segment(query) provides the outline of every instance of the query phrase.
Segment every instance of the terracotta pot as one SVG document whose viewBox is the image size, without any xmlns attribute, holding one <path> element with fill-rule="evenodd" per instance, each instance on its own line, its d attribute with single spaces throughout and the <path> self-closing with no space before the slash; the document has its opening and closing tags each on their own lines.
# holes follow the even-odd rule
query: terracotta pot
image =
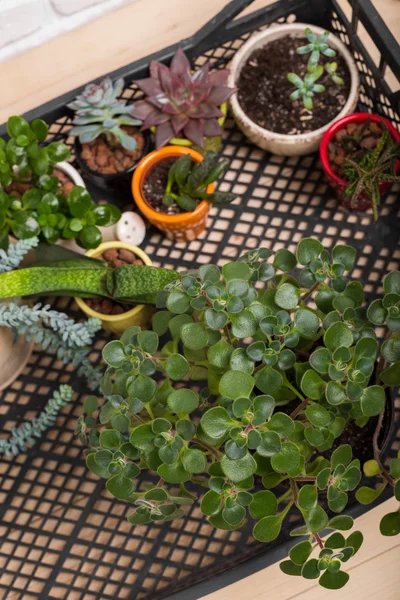
<svg viewBox="0 0 400 600">
<path fill-rule="evenodd" d="M 181 138 L 173 137 L 169 142 L 170 145 L 175 145 L 189 147 L 193 147 L 193 142 L 185 138 Z M 218 120 L 219 125 L 223 128 L 226 118 L 227 114 L 228 106 L 227 102 L 225 102 L 219 107 L 223 115 Z M 222 136 L 216 136 L 211 138 L 205 138 L 205 146 L 204 151 L 207 151 L 208 143 L 207 145 L 207 140 L 211 140 L 211 146 L 213 145 L 212 141 Z M 156 129 L 155 127 L 150 127 L 152 133 L 155 133 Z M 203 149 L 199 149 L 200 152 Z M 196 145 L 196 150 L 198 149 Z"/>
<path fill-rule="evenodd" d="M 328 123 L 323 127 L 309 133 L 294 135 L 281 134 L 262 128 L 251 120 L 242 109 L 238 100 L 238 94 L 234 93 L 230 100 L 231 109 L 238 126 L 252 142 L 263 149 L 275 154 L 287 156 L 305 155 L 317 151 L 323 135 L 334 121 L 354 111 L 358 100 L 359 90 L 359 73 L 354 60 L 347 48 L 339 39 L 331 33 L 327 43 L 342 56 L 348 67 L 351 79 L 351 85 L 349 95 L 345 104 L 334 120 Z M 265 46 L 270 43 L 285 36 L 290 35 L 300 38 L 305 38 L 304 30 L 309 26 L 316 34 L 321 35 L 325 30 L 317 26 L 298 23 L 293 23 L 271 27 L 250 38 L 235 55 L 230 66 L 230 75 L 228 79 L 228 86 L 236 87 L 242 69 L 250 56 L 255 50 Z"/>
<path fill-rule="evenodd" d="M 130 199 L 130 187 L 132 174 L 135 170 L 140 161 L 135 162 L 130 168 L 122 172 L 114 174 L 103 174 L 97 171 L 94 171 L 88 167 L 86 162 L 81 156 L 82 147 L 78 138 L 75 138 L 75 155 L 77 163 L 85 178 L 99 188 L 113 194 L 121 205 L 125 206 Z M 143 155 L 144 157 L 150 151 L 152 144 L 151 136 L 150 132 L 141 132 L 145 140 Z"/>
<path fill-rule="evenodd" d="M 360 195 L 356 203 L 352 207 L 351 198 L 343 195 L 349 183 L 340 177 L 331 167 L 328 156 L 328 151 L 329 145 L 335 134 L 346 126 L 351 123 L 362 123 L 369 119 L 370 121 L 380 123 L 382 116 L 366 113 L 354 113 L 354 114 L 344 117 L 330 126 L 328 130 L 323 137 L 320 148 L 320 157 L 322 166 L 330 184 L 336 191 L 340 204 L 349 210 L 360 211 L 365 211 L 371 208 L 371 200 L 364 192 Z M 394 141 L 400 142 L 400 134 L 387 119 L 383 119 Z M 392 186 L 392 183 L 387 182 L 379 184 L 379 189 L 381 196 Z M 396 168 L 397 172 L 400 167 L 400 161 L 397 161 Z"/>
<path fill-rule="evenodd" d="M 104 330 L 120 335 L 129 327 L 136 325 L 148 330 L 150 323 L 153 312 L 152 306 L 142 305 L 136 305 L 124 313 L 117 315 L 107 315 L 96 311 L 89 307 L 85 301 L 81 298 L 74 298 L 78 305 L 88 318 L 93 317 L 100 319 Z M 137 247 L 123 242 L 114 241 L 100 244 L 98 248 L 86 251 L 86 256 L 95 258 L 104 252 L 111 249 L 125 249 L 130 251 L 143 261 L 144 265 L 151 266 L 153 262 L 144 251 Z"/>
<path fill-rule="evenodd" d="M 206 227 L 207 216 L 210 208 L 209 202 L 202 200 L 198 205 L 194 211 L 171 215 L 158 212 L 149 206 L 144 196 L 143 187 L 145 180 L 149 173 L 157 164 L 170 158 L 178 158 L 183 155 L 190 154 L 193 161 L 200 162 L 204 159 L 201 154 L 189 147 L 171 146 L 167 146 L 155 151 L 154 151 L 142 159 L 134 173 L 132 181 L 132 191 L 135 202 L 140 210 L 150 223 L 165 233 L 168 239 L 179 242 L 186 242 L 191 241 L 198 237 Z M 206 189 L 206 193 L 213 193 L 215 185 L 211 183 Z"/>
<path fill-rule="evenodd" d="M 19 336 L 14 342 L 14 334 L 11 328 L 5 327 L 0 327 L 0 390 L 4 389 L 12 383 L 20 374 L 26 365 L 32 353 L 34 344 L 34 340 L 27 342 L 23 336 Z"/>
</svg>

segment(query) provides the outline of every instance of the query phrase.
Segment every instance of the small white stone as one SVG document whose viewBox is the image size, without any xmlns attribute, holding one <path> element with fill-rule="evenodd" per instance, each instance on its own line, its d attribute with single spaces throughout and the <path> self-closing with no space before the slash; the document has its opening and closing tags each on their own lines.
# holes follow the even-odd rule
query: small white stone
<svg viewBox="0 0 400 600">
<path fill-rule="evenodd" d="M 131 211 L 123 212 L 116 226 L 117 230 L 117 237 L 120 241 L 138 246 L 142 243 L 145 237 L 146 229 L 144 221 L 140 215 Z"/>
</svg>

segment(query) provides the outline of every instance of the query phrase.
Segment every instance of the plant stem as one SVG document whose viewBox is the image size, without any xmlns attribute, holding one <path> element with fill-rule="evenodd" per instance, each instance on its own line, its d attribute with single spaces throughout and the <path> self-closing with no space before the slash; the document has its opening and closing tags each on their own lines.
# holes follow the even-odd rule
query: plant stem
<svg viewBox="0 0 400 600">
<path fill-rule="evenodd" d="M 322 549 L 324 548 L 324 544 L 322 540 L 318 534 L 319 533 L 314 533 L 314 536 L 321 550 Z"/>
<path fill-rule="evenodd" d="M 209 452 L 219 461 L 221 457 L 220 452 L 215 448 L 214 448 L 205 442 L 196 437 L 192 438 L 192 442 L 197 444 L 201 446 Z"/>
<path fill-rule="evenodd" d="M 307 405 L 310 400 L 307 398 L 302 401 L 290 415 L 291 420 L 292 419 L 295 419 L 299 414 Z"/>
<path fill-rule="evenodd" d="M 296 482 L 315 482 L 317 478 L 316 476 L 303 476 L 305 477 L 299 476 L 301 477 L 295 477 L 291 479 Z"/>
<path fill-rule="evenodd" d="M 295 504 L 297 504 L 298 498 L 298 493 L 296 481 L 294 479 L 290 478 L 290 483 L 291 491 L 293 495 L 293 500 Z"/>
<path fill-rule="evenodd" d="M 290 497 L 292 495 L 292 491 L 293 490 L 289 489 L 287 491 L 278 498 L 277 499 L 278 504 Z"/>
<path fill-rule="evenodd" d="M 316 282 L 308 291 L 299 297 L 298 303 L 303 302 L 319 287 L 320 283 L 321 282 Z"/>
<path fill-rule="evenodd" d="M 291 390 L 303 403 L 306 400 L 298 390 L 286 379 L 286 381 L 284 381 L 284 386 Z"/>
<path fill-rule="evenodd" d="M 145 403 L 144 406 L 144 407 L 148 413 L 151 419 L 154 420 L 155 417 L 153 412 L 149 403 Z"/>
</svg>

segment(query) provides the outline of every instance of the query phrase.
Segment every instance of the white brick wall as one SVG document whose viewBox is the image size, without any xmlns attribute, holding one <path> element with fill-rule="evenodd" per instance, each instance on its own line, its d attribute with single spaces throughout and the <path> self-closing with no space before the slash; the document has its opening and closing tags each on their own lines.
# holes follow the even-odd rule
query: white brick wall
<svg viewBox="0 0 400 600">
<path fill-rule="evenodd" d="M 24 51 L 41 44 L 57 36 L 80 26 L 85 23 L 124 5 L 134 2 L 136 0 L 0 0 L 0 63 Z"/>
</svg>

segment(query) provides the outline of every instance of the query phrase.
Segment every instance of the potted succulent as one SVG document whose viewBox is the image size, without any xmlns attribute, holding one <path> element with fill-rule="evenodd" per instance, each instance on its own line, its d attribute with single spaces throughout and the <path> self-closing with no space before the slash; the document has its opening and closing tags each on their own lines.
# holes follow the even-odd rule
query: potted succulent
<svg viewBox="0 0 400 600">
<path fill-rule="evenodd" d="M 71 135 L 76 136 L 75 143 L 75 151 L 76 159 L 81 170 L 86 178 L 102 189 L 116 193 L 122 203 L 130 189 L 130 180 L 133 172 L 140 159 L 149 151 L 151 142 L 149 134 L 140 132 L 138 127 L 142 122 L 132 116 L 133 105 L 127 105 L 118 99 L 124 88 L 124 81 L 121 77 L 113 83 L 108 76 L 99 85 L 92 83 L 87 85 L 82 92 L 68 107 L 74 111 L 73 127 L 70 131 Z"/>
<path fill-rule="evenodd" d="M 61 240 L 75 240 L 82 248 L 93 248 L 98 246 L 102 238 L 100 227 L 116 224 L 120 217 L 119 208 L 108 204 L 96 206 L 85 188 L 74 183 L 84 183 L 75 169 L 64 160 L 70 156 L 70 149 L 62 142 L 53 142 L 45 146 L 40 145 L 47 139 L 48 127 L 44 121 L 35 120 L 30 124 L 21 117 L 16 116 L 9 118 L 7 125 L 9 140 L 0 139 L 0 163 L 2 168 L 0 174 L 0 247 L 7 250 L 10 234 L 19 239 L 28 239 L 37 236 L 51 244 Z"/>
<path fill-rule="evenodd" d="M 132 180 L 132 191 L 135 202 L 142 213 L 152 224 L 165 233 L 168 238 L 175 241 L 190 241 L 198 237 L 205 228 L 208 214 L 211 204 L 220 204 L 232 202 L 236 196 L 230 193 L 214 191 L 214 182 L 224 171 L 228 165 L 228 160 L 218 161 L 218 155 L 212 151 L 208 151 L 204 157 L 192 148 L 176 146 L 167 146 L 151 153 L 143 159 L 136 170 Z"/>
<path fill-rule="evenodd" d="M 296 510 L 305 522 L 291 534 L 307 537 L 291 549 L 289 559 L 280 565 L 284 573 L 316 580 L 327 589 L 339 589 L 349 580 L 345 565 L 363 543 L 362 532 L 345 533 L 354 525 L 351 517 L 341 515 L 348 502 L 348 494 L 359 486 L 363 471 L 378 476 L 378 488 L 359 488 L 358 497 L 364 503 L 382 491 L 380 481 L 393 487 L 399 500 L 400 459 L 393 460 L 390 471 L 383 467 L 380 446 L 386 442 L 380 428 L 393 420 L 392 403 L 384 390 L 400 383 L 400 353 L 398 345 L 400 290 L 400 272 L 388 273 L 383 282 L 385 297 L 374 301 L 365 311 L 363 286 L 357 281 L 348 282 L 345 275 L 355 266 L 356 250 L 340 244 L 327 253 L 318 240 L 310 238 L 299 242 L 295 255 L 283 248 L 274 255 L 266 248 L 251 250 L 237 262 L 224 264 L 221 270 L 212 264 L 184 273 L 158 294 L 157 305 L 161 310 L 153 317 L 153 331 L 142 331 L 136 326 L 125 331 L 120 340 L 110 341 L 102 351 L 107 367 L 100 386 L 104 400 L 90 399 L 76 429 L 82 441 L 90 445 L 85 455 L 89 470 L 106 480 L 107 490 L 118 499 L 128 501 L 133 509 L 127 519 L 134 525 L 179 518 L 200 494 L 202 511 L 216 528 L 238 530 L 248 518 L 254 519 L 254 538 L 267 543 L 278 537 L 283 522 Z M 399 514 L 387 518 L 380 528 L 385 536 L 400 532 Z M 158 476 L 153 486 L 142 485 L 138 475 L 147 469 Z M 374 325 L 388 327 L 383 345 L 377 341 Z M 367 443 L 371 445 L 371 462 L 359 464 Z M 171 338 L 158 352 L 159 338 L 168 332 Z M 199 392 L 191 390 L 191 381 L 198 387 L 200 381 L 205 381 Z M 358 443 L 342 443 L 357 434 Z M 296 278 L 287 274 L 298 267 Z"/>
<path fill-rule="evenodd" d="M 333 124 L 324 135 L 320 149 L 321 163 L 330 183 L 335 190 L 341 205 L 350 210 L 365 211 L 372 207 L 374 220 L 378 219 L 378 209 L 381 197 L 390 187 L 392 183 L 400 180 L 396 174 L 400 167 L 400 134 L 387 119 L 368 113 L 356 113 L 341 119 Z"/>
<path fill-rule="evenodd" d="M 323 135 L 333 121 L 354 111 L 357 102 L 359 90 L 359 76 L 355 62 L 345 45 L 335 36 L 318 27 L 297 23 L 292 23 L 269 28 L 250 38 L 240 49 L 233 58 L 228 84 L 237 88 L 230 101 L 232 111 L 238 126 L 251 141 L 262 148 L 276 154 L 300 155 L 317 151 Z"/>
<path fill-rule="evenodd" d="M 131 303 L 123 302 L 119 302 L 111 298 L 101 297 L 86 299 L 77 297 L 75 299 L 78 305 L 87 317 L 100 319 L 103 327 L 106 331 L 110 331 L 117 334 L 122 334 L 129 326 L 138 325 L 144 328 L 148 328 L 153 312 L 152 307 L 148 305 L 138 304 L 132 307 Z M 86 256 L 101 259 L 112 269 L 132 265 L 144 265 L 151 266 L 152 262 L 146 253 L 138 247 L 122 242 L 112 241 L 101 244 L 98 248 L 86 252 Z"/>
<path fill-rule="evenodd" d="M 156 61 L 150 63 L 150 77 L 135 82 L 145 95 L 144 99 L 136 102 L 132 114 L 143 121 L 142 130 L 150 128 L 155 131 L 156 147 L 158 149 L 168 144 L 172 144 L 217 150 L 227 110 L 226 102 L 235 90 L 227 86 L 228 70 L 217 70 L 210 72 L 210 66 L 208 61 L 198 70 L 193 69 L 183 50 L 179 48 L 173 58 L 169 67 Z"/>
</svg>

